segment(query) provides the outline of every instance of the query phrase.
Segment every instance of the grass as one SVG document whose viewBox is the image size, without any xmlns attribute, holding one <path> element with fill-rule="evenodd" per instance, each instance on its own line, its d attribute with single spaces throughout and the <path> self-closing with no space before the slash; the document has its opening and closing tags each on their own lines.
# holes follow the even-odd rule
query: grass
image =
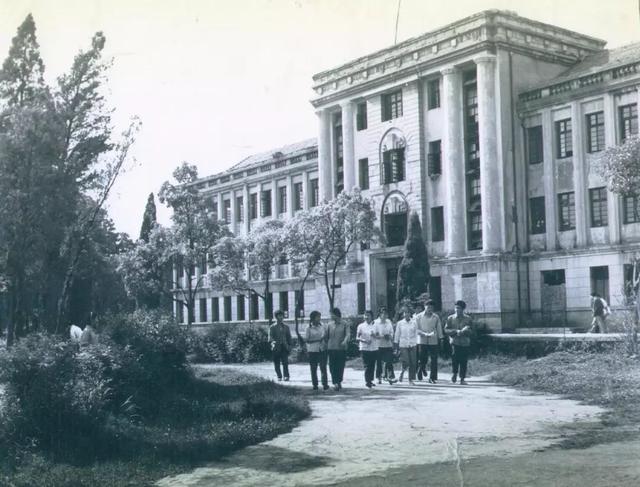
<svg viewBox="0 0 640 487">
<path fill-rule="evenodd" d="M 15 487 L 31 486 L 54 487 L 137 486 L 148 485 L 165 476 L 187 471 L 200 463 L 217 459 L 237 449 L 272 438 L 291 429 L 311 413 L 308 404 L 295 390 L 231 370 L 209 371 L 190 383 L 181 394 L 163 396 L 163 414 L 151 422 L 112 426 L 121 429 L 121 434 L 126 436 L 125 446 L 111 457 L 89 464 L 76 465 L 55 460 L 34 448 L 25 448 L 17 458 L 0 458 L 0 485 Z"/>
</svg>

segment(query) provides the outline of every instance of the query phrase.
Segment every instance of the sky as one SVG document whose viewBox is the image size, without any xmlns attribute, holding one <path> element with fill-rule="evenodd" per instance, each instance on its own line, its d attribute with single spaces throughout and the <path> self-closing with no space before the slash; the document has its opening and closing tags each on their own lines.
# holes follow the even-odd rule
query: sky
<svg viewBox="0 0 640 487">
<path fill-rule="evenodd" d="M 78 50 L 88 47 L 95 31 L 103 31 L 107 40 L 106 55 L 114 60 L 109 75 L 109 104 L 115 109 L 114 120 L 118 132 L 123 130 L 132 116 L 140 117 L 142 125 L 125 172 L 118 181 L 108 201 L 108 209 L 117 229 L 137 238 L 148 193 L 157 191 L 182 161 L 197 165 L 201 177 L 221 171 L 252 154 L 316 136 L 317 118 L 310 103 L 313 74 L 393 44 L 399 2 L 398 42 L 489 8 L 512 10 L 520 15 L 604 39 L 610 48 L 640 40 L 639 0 L 399 0 L 0 0 L 0 59 L 5 59 L 15 31 L 28 13 L 33 13 L 48 81 L 67 71 Z M 156 200 L 159 222 L 169 223 L 170 212 Z"/>
</svg>

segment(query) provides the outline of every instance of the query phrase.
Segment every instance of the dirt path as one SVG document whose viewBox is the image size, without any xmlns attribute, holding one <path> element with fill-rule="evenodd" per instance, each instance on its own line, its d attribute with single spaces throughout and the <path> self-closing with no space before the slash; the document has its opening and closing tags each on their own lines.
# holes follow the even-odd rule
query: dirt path
<svg viewBox="0 0 640 487">
<path fill-rule="evenodd" d="M 340 393 L 320 393 L 310 396 L 313 416 L 291 432 L 259 445 L 243 449 L 221 461 L 212 463 L 189 473 L 161 480 L 159 486 L 282 486 L 343 484 L 380 485 L 408 485 L 407 471 L 419 484 L 425 473 L 419 473 L 426 466 L 447 466 L 447 473 L 442 485 L 464 485 L 464 470 L 473 459 L 492 458 L 526 458 L 533 452 L 549 446 L 560 438 L 559 426 L 579 421 L 587 424 L 596 422 L 602 409 L 551 396 L 526 394 L 472 377 L 467 386 L 450 384 L 448 375 L 442 374 L 438 385 L 381 385 L 370 391 L 364 388 L 361 371 L 347 369 L 345 377 L 345 390 Z M 291 385 L 309 388 L 308 369 L 306 365 L 293 365 Z M 245 372 L 266 377 L 273 377 L 272 368 L 267 364 L 240 367 Z M 404 481 L 387 483 L 388 474 Z"/>
</svg>

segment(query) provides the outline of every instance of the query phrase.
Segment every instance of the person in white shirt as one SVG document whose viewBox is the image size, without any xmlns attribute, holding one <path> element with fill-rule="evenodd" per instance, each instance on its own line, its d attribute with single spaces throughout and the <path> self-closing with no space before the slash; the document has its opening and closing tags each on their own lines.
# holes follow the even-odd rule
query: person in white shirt
<svg viewBox="0 0 640 487">
<path fill-rule="evenodd" d="M 409 384 L 414 385 L 414 381 L 416 377 L 416 353 L 417 331 L 415 320 L 412 317 L 411 309 L 406 305 L 403 312 L 404 318 L 397 322 L 394 341 L 399 350 L 403 368 L 401 373 L 400 382 L 406 369 L 409 371 Z"/>
<path fill-rule="evenodd" d="M 375 320 L 378 336 L 378 354 L 376 364 L 376 377 L 380 385 L 384 375 L 384 380 L 392 384 L 396 382 L 393 364 L 394 359 L 393 346 L 394 329 L 391 320 L 388 319 L 386 308 L 381 307 L 379 311 L 379 317 Z"/>
<path fill-rule="evenodd" d="M 370 389 L 374 386 L 373 382 L 376 360 L 378 352 L 378 337 L 377 328 L 373 318 L 373 314 L 370 310 L 366 310 L 364 315 L 365 321 L 358 325 L 356 335 L 356 340 L 359 345 L 359 349 L 361 352 L 365 370 L 364 371 L 365 385 Z"/>
<path fill-rule="evenodd" d="M 320 322 L 321 314 L 317 311 L 310 312 L 310 322 L 305 332 L 304 339 L 307 346 L 313 390 L 318 390 L 318 378 L 317 373 L 318 365 L 320 368 L 322 386 L 325 391 L 329 389 L 327 371 L 327 332 L 326 327 Z"/>
<path fill-rule="evenodd" d="M 422 380 L 422 377 L 427 375 L 426 370 L 427 361 L 430 361 L 429 382 L 435 384 L 438 378 L 438 357 L 440 341 L 443 340 L 444 336 L 440 317 L 434 312 L 435 304 L 433 300 L 430 300 L 425 303 L 425 310 L 415 316 L 417 329 L 418 349 L 418 380 Z"/>
</svg>

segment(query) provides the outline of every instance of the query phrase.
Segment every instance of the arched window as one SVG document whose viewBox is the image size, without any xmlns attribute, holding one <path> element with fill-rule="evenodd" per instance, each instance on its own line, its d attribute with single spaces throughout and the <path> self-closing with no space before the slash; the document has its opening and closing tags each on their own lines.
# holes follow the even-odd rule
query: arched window
<svg viewBox="0 0 640 487">
<path fill-rule="evenodd" d="M 394 128 L 388 131 L 384 136 L 380 144 L 380 159 L 382 162 L 381 175 L 381 184 L 388 184 L 405 180 L 405 156 L 406 142 L 405 138 L 400 130 Z"/>
<path fill-rule="evenodd" d="M 385 201 L 382 211 L 382 219 L 385 236 L 389 247 L 403 245 L 406 239 L 408 223 L 408 206 L 406 201 L 402 194 L 396 192 L 389 195 Z"/>
</svg>

